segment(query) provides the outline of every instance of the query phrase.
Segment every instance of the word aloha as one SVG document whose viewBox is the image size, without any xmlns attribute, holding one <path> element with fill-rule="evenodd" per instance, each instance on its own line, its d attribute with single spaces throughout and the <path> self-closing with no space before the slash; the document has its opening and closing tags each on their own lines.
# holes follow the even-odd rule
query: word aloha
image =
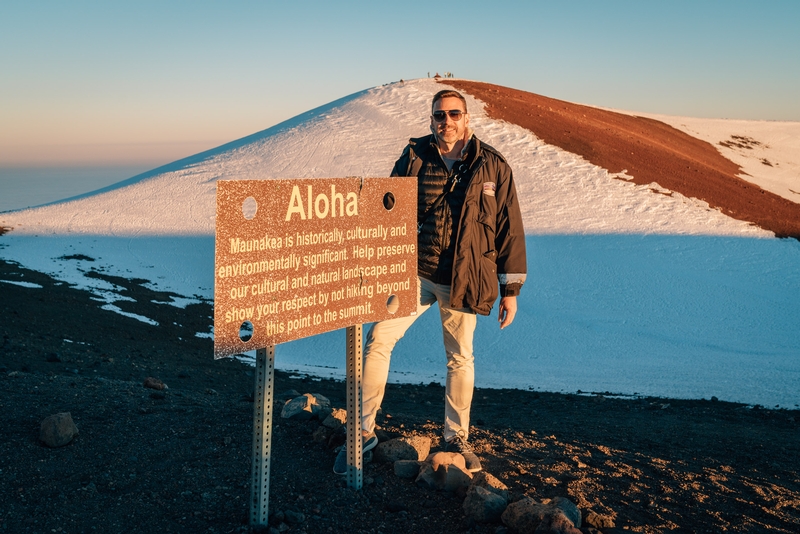
<svg viewBox="0 0 800 534">
<path fill-rule="evenodd" d="M 316 215 L 318 219 L 326 218 L 329 214 L 333 217 L 337 217 L 337 206 L 338 208 L 338 217 L 358 215 L 358 195 L 354 192 L 347 193 L 346 200 L 343 193 L 336 193 L 336 186 L 331 183 L 331 192 L 329 197 L 322 192 L 314 197 L 312 185 L 307 185 L 307 198 L 303 199 L 299 186 L 293 186 L 285 220 L 289 222 L 294 214 L 298 214 L 301 220 L 313 219 Z"/>
</svg>

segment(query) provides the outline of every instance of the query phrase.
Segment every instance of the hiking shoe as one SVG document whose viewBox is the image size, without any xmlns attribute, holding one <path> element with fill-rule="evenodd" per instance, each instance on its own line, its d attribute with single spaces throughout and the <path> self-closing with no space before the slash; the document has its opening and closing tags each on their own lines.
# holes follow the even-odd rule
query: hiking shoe
<svg viewBox="0 0 800 534">
<path fill-rule="evenodd" d="M 482 470 L 482 467 L 480 461 L 473 451 L 472 447 L 460 436 L 456 436 L 451 440 L 445 443 L 445 452 L 453 452 L 460 453 L 464 458 L 467 470 L 472 473 L 478 472 Z"/>
<path fill-rule="evenodd" d="M 347 452 L 346 445 L 343 445 L 336 457 L 333 470 L 336 475 L 347 475 Z M 378 442 L 378 438 L 374 432 L 370 432 L 367 436 L 362 436 L 362 454 L 371 450 L 377 446 Z"/>
</svg>

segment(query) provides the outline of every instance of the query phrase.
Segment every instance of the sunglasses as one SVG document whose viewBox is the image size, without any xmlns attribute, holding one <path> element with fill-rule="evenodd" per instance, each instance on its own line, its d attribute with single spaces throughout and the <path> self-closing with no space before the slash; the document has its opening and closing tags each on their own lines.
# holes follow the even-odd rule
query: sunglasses
<svg viewBox="0 0 800 534">
<path fill-rule="evenodd" d="M 454 110 L 444 110 L 434 111 L 432 114 L 433 119 L 437 122 L 441 122 L 444 121 L 446 116 L 448 116 L 454 121 L 459 121 L 466 112 L 456 109 Z"/>
</svg>

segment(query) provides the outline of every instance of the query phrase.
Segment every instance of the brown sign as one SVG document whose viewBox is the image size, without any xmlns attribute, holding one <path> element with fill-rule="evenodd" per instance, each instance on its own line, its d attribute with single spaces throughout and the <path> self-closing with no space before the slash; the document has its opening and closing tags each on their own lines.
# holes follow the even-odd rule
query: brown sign
<svg viewBox="0 0 800 534">
<path fill-rule="evenodd" d="M 355 178 L 217 181 L 214 330 L 215 359 L 345 327 L 414 314 L 416 309 L 417 293 L 416 275 L 417 249 L 416 221 L 417 202 L 416 178 Z"/>
</svg>

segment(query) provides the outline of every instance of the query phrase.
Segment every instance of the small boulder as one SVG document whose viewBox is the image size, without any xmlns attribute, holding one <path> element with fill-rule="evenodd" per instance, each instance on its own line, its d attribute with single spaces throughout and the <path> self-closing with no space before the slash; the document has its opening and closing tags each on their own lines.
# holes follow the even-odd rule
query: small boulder
<svg viewBox="0 0 800 534">
<path fill-rule="evenodd" d="M 429 462 L 423 462 L 420 467 L 419 472 L 415 480 L 417 486 L 429 489 L 439 489 L 438 487 L 436 473 Z"/>
<path fill-rule="evenodd" d="M 49 416 L 42 421 L 40 427 L 40 440 L 50 447 L 55 448 L 63 446 L 71 442 L 78 434 L 78 430 L 69 412 L 64 413 L 60 413 Z"/>
<path fill-rule="evenodd" d="M 500 518 L 507 505 L 506 499 L 480 486 L 473 485 L 467 490 L 465 499 L 463 503 L 463 509 L 466 516 L 480 523 L 490 523 L 499 521 Z"/>
<path fill-rule="evenodd" d="M 575 527 L 571 520 L 559 511 L 545 516 L 540 524 L 534 533 L 547 534 L 582 534 L 582 531 Z"/>
<path fill-rule="evenodd" d="M 467 488 L 470 486 L 472 479 L 471 473 L 457 465 L 452 464 L 447 467 L 445 472 L 443 490 L 450 492 L 457 492 L 462 491 L 461 495 L 463 495 Z"/>
<path fill-rule="evenodd" d="M 534 532 L 541 522 L 543 518 L 534 511 L 539 504 L 533 499 L 529 497 L 524 497 L 517 501 L 509 504 L 501 516 L 502 523 L 514 531 L 521 532 Z"/>
<path fill-rule="evenodd" d="M 584 520 L 585 525 L 599 529 L 606 529 L 615 527 L 615 523 L 613 517 L 606 515 L 602 515 L 589 511 Z"/>
<path fill-rule="evenodd" d="M 321 420 L 324 420 L 327 416 L 331 414 L 333 410 L 331 402 L 328 398 L 318 393 L 314 393 L 312 396 L 314 400 L 313 407 L 314 415 Z"/>
<path fill-rule="evenodd" d="M 392 439 L 379 444 L 375 450 L 375 459 L 379 462 L 389 462 L 393 463 L 402 460 L 411 460 L 418 461 L 422 460 L 428 456 L 430 450 L 431 442 L 430 438 L 422 436 L 411 436 Z"/>
<path fill-rule="evenodd" d="M 569 519 L 569 518 L 560 512 L 556 512 L 545 516 L 534 534 L 582 534 Z"/>
<path fill-rule="evenodd" d="M 561 511 L 573 524 L 576 528 L 580 528 L 582 524 L 581 512 L 575 504 L 569 500 L 563 497 L 554 497 L 547 505 Z"/>
<path fill-rule="evenodd" d="M 423 460 L 429 455 L 431 447 L 431 440 L 429 437 L 421 436 L 411 436 L 404 438 L 417 452 L 417 460 Z"/>
<path fill-rule="evenodd" d="M 570 530 L 565 530 L 565 523 L 559 516 L 563 516 L 575 531 L 581 526 L 581 515 L 576 505 L 567 499 L 560 497 L 556 497 L 548 502 L 540 503 L 528 497 L 523 498 L 509 505 L 502 514 L 501 519 L 504 524 L 513 530 L 521 532 L 534 532 L 543 523 L 545 530 L 539 532 L 548 532 L 553 531 L 573 534 Z"/>
<path fill-rule="evenodd" d="M 331 412 L 330 401 L 322 395 L 315 395 L 307 393 L 290 400 L 282 407 L 281 418 L 300 420 L 308 420 L 315 417 L 325 419 Z"/>
<path fill-rule="evenodd" d="M 507 503 L 509 499 L 509 491 L 507 486 L 501 481 L 491 474 L 485 471 L 481 471 L 474 474 L 471 485 L 483 488 L 503 498 Z"/>
<path fill-rule="evenodd" d="M 347 413 L 345 409 L 336 408 L 322 421 L 322 425 L 328 428 L 336 430 L 340 428 L 346 424 L 347 417 Z"/>
<path fill-rule="evenodd" d="M 393 465 L 395 475 L 399 477 L 399 478 L 410 479 L 416 478 L 419 474 L 422 463 L 415 460 L 397 460 Z"/>
<path fill-rule="evenodd" d="M 466 464 L 462 454 L 451 452 L 437 452 L 430 455 L 425 460 L 430 463 L 435 471 L 437 471 L 443 466 L 447 466 L 452 464 L 466 470 Z"/>
<path fill-rule="evenodd" d="M 164 390 L 169 388 L 164 382 L 159 379 L 152 377 L 147 377 L 143 383 L 143 387 L 156 390 Z"/>
<path fill-rule="evenodd" d="M 465 490 L 470 484 L 473 476 L 466 470 L 464 457 L 457 453 L 438 452 L 430 455 L 422 465 L 416 480 L 417 485 L 434 489 L 456 492 L 460 490 Z"/>
<path fill-rule="evenodd" d="M 460 489 L 465 489 L 470 485 L 472 478 L 471 473 L 467 472 L 465 461 L 462 455 L 458 453 L 446 452 L 438 452 L 428 456 L 428 458 L 435 473 L 436 484 L 437 488 L 452 492 L 456 492 Z"/>
<path fill-rule="evenodd" d="M 302 395 L 286 402 L 281 411 L 281 417 L 285 419 L 306 420 L 310 420 L 313 416 L 310 395 Z"/>
</svg>

